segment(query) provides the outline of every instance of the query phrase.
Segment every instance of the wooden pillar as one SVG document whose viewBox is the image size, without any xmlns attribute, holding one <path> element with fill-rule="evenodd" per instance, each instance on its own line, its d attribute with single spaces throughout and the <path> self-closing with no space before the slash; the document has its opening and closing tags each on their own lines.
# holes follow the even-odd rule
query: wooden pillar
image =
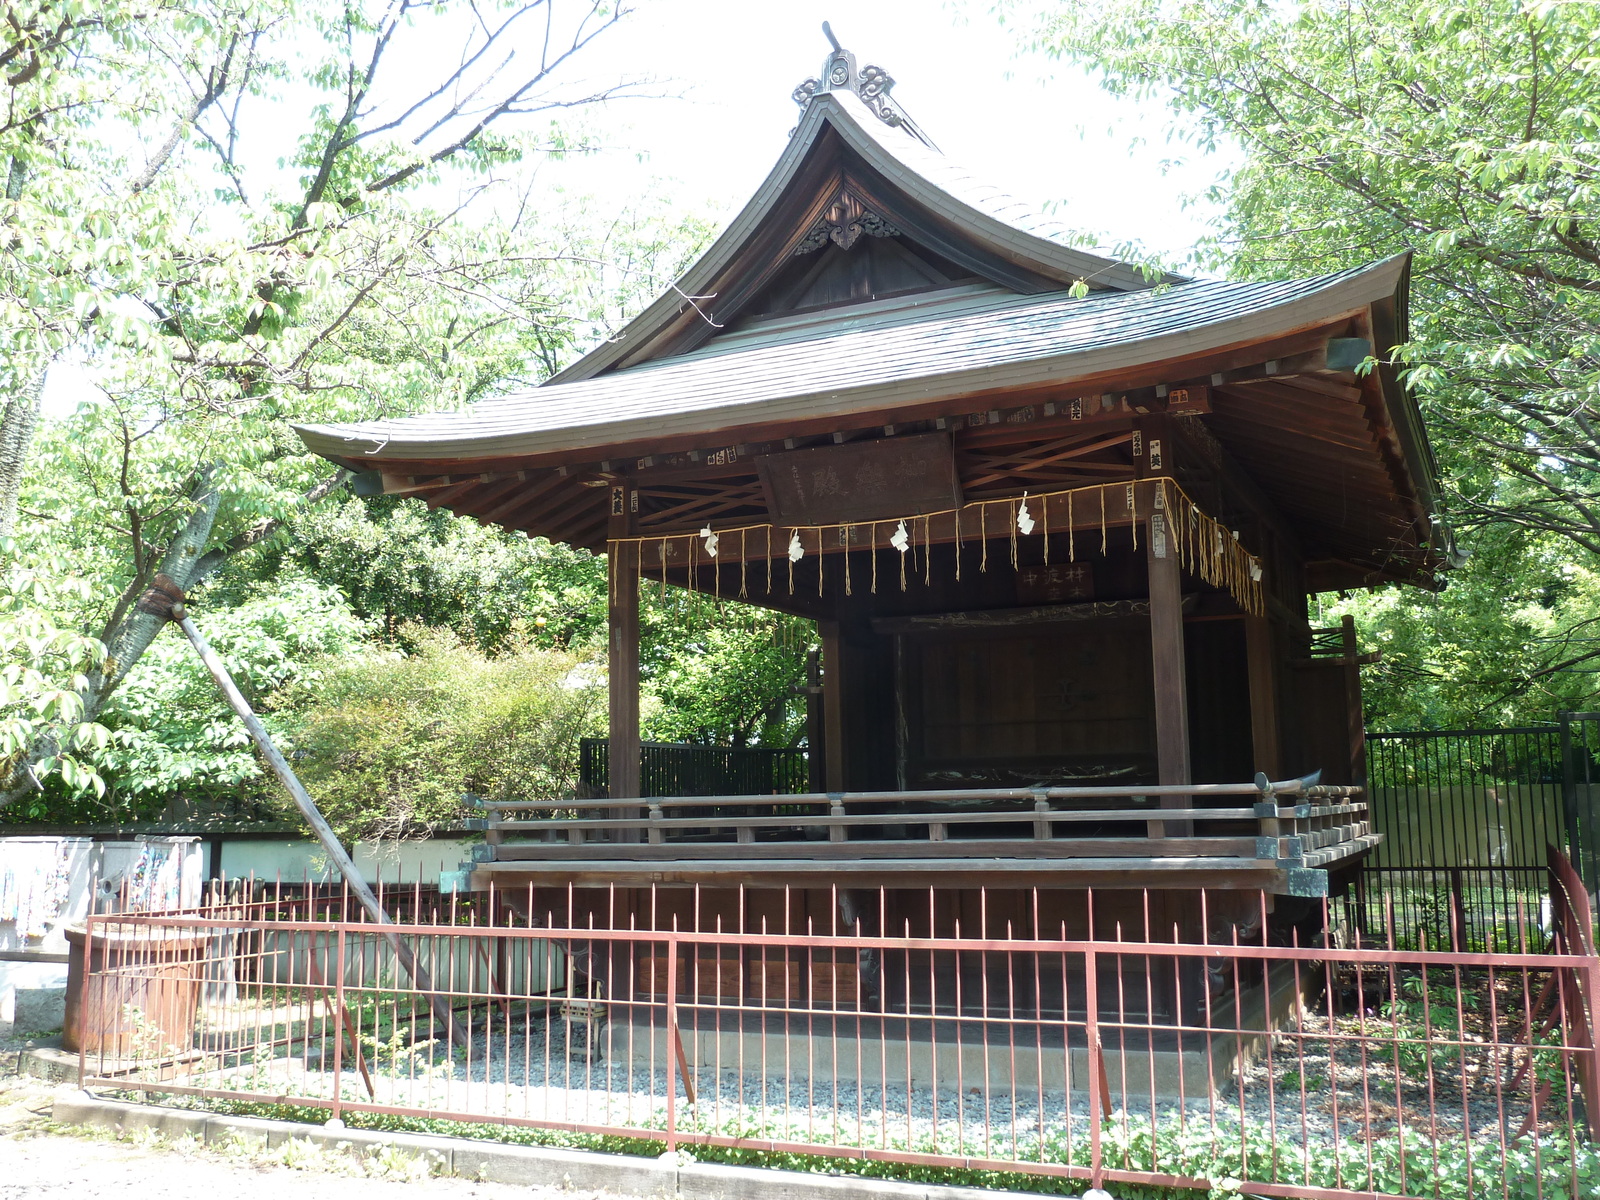
<svg viewBox="0 0 1600 1200">
<path fill-rule="evenodd" d="M 1191 783 L 1191 769 L 1188 730 L 1181 571 L 1175 539 L 1165 510 L 1155 510 L 1150 517 L 1146 538 L 1158 774 L 1160 785 Z M 1189 822 L 1167 822 L 1164 832 L 1181 837 L 1192 831 Z M 1182 797 L 1164 797 L 1163 807 L 1189 807 L 1189 799 Z"/>
<path fill-rule="evenodd" d="M 1264 616 L 1246 615 L 1245 620 L 1246 648 L 1254 769 L 1266 773 L 1270 779 L 1279 779 L 1282 770 L 1280 741 L 1277 666 L 1273 650 L 1273 632 L 1270 620 Z"/>
<path fill-rule="evenodd" d="M 612 544 L 608 548 L 608 597 L 609 736 L 608 757 L 609 797 L 632 798 L 640 796 L 639 596 L 640 552 L 637 543 Z M 611 489 L 611 514 L 608 532 L 613 539 L 632 535 L 632 489 L 618 484 Z"/>
<path fill-rule="evenodd" d="M 1344 615 L 1341 622 L 1341 657 L 1343 665 L 1351 784 L 1366 787 L 1366 766 L 1364 713 L 1359 654 L 1354 616 Z"/>
<path fill-rule="evenodd" d="M 835 620 L 822 620 L 817 623 L 822 649 L 824 782 L 826 791 L 835 792 L 844 791 L 844 734 L 842 649 L 839 623 Z"/>
</svg>

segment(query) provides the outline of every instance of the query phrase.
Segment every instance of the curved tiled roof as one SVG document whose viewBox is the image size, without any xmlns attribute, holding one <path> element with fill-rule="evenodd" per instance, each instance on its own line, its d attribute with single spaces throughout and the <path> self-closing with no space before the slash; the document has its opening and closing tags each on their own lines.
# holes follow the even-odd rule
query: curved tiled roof
<svg viewBox="0 0 1600 1200">
<path fill-rule="evenodd" d="M 1306 280 L 1271 282 L 1188 281 L 1157 289 L 1097 292 L 1078 299 L 1065 291 L 1027 296 L 970 287 L 753 324 L 687 354 L 479 402 L 463 411 L 342 425 L 296 427 L 309 449 L 333 458 L 472 459 L 575 451 L 644 439 L 728 430 L 750 424 L 852 414 L 957 397 L 988 389 L 1057 384 L 1167 359 L 1196 355 L 1322 321 L 1394 295 L 1405 273 L 1405 259 L 1398 259 Z"/>
</svg>

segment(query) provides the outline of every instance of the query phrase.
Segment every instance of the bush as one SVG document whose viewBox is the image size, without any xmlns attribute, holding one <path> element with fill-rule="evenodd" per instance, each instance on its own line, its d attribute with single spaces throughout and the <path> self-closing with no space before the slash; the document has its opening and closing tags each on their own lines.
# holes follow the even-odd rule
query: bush
<svg viewBox="0 0 1600 1200">
<path fill-rule="evenodd" d="M 417 633 L 415 654 L 383 650 L 332 664 L 311 691 L 284 696 L 284 721 L 291 726 L 294 765 L 324 814 L 344 838 L 402 836 L 430 823 L 461 818 L 463 794 L 514 800 L 546 800 L 570 797 L 576 782 L 579 739 L 603 729 L 605 691 L 599 670 L 581 656 L 518 643 L 492 659 L 447 634 Z"/>
</svg>

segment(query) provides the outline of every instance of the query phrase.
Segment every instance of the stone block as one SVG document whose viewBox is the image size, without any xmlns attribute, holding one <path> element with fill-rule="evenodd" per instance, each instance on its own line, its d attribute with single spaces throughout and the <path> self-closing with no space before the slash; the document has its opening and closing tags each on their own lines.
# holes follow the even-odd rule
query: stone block
<svg viewBox="0 0 1600 1200">
<path fill-rule="evenodd" d="M 52 1120 L 60 1124 L 75 1125 L 97 1128 L 120 1129 L 127 1105 L 99 1100 L 85 1092 L 80 1092 L 74 1095 L 59 1097 L 54 1100 L 52 1107 Z"/>
<path fill-rule="evenodd" d="M 680 1168 L 678 1192 L 682 1200 L 927 1200 L 929 1188 L 923 1184 L 848 1176 L 713 1164 L 696 1163 Z"/>
<path fill-rule="evenodd" d="M 212 1115 L 206 1124 L 205 1139 L 208 1145 L 238 1144 L 255 1151 L 276 1147 L 292 1137 L 304 1138 L 308 1131 L 316 1128 L 293 1123 L 230 1115 Z"/>
<path fill-rule="evenodd" d="M 34 988 L 16 987 L 13 1032 L 16 1037 L 38 1032 L 59 1030 L 64 1024 L 66 987 L 42 987 Z"/>
<path fill-rule="evenodd" d="M 642 1197 L 670 1197 L 676 1193 L 678 1166 L 653 1159 L 551 1148 L 520 1146 L 464 1140 L 456 1143 L 453 1160 L 454 1173 L 461 1177 L 515 1185 L 562 1187 Z"/>
</svg>

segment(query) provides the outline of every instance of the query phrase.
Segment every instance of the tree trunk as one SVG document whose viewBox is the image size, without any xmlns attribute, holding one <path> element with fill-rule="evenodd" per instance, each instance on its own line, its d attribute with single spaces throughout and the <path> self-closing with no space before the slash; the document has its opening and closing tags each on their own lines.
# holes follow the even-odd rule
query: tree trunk
<svg viewBox="0 0 1600 1200">
<path fill-rule="evenodd" d="M 45 376 L 45 371 L 41 370 L 32 376 L 5 408 L 4 418 L 0 418 L 0 537 L 8 537 L 13 533 L 22 482 L 32 439 L 38 420 Z"/>
<path fill-rule="evenodd" d="M 167 623 L 166 618 L 144 612 L 132 604 L 103 636 L 109 654 L 100 668 L 90 673 L 78 694 L 84 706 L 80 721 L 94 721 L 104 704 Z M 185 591 L 196 581 L 204 549 L 217 519 L 221 497 L 213 483 L 214 469 L 205 469 L 191 491 L 192 512 L 154 570 L 167 575 Z M 13 765 L 9 776 L 0 787 L 0 810 L 15 803 L 36 788 L 31 768 L 60 752 L 59 741 L 51 734 L 38 739 L 25 757 Z"/>
</svg>

